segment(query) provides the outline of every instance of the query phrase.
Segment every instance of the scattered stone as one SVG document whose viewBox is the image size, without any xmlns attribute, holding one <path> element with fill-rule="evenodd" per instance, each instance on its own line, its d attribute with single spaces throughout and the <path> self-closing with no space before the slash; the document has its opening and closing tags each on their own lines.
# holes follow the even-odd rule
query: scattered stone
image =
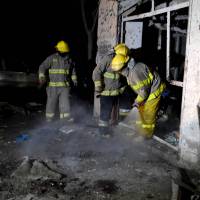
<svg viewBox="0 0 200 200">
<path fill-rule="evenodd" d="M 11 176 L 12 177 L 20 179 L 21 177 L 21 179 L 36 180 L 40 179 L 44 180 L 51 179 L 55 180 L 60 179 L 63 177 L 63 174 L 57 172 L 51 169 L 45 162 L 36 160 L 30 160 L 30 159 L 26 157 L 22 163 L 14 172 Z"/>
<path fill-rule="evenodd" d="M 30 161 L 28 157 L 25 157 L 23 161 L 19 167 L 15 170 L 13 174 L 11 174 L 11 177 L 17 178 L 18 177 L 26 177 L 30 171 L 31 167 L 32 166 Z"/>
<path fill-rule="evenodd" d="M 48 179 L 61 179 L 62 175 L 58 173 L 53 171 L 45 165 L 45 163 L 37 161 L 36 159 L 33 163 L 33 165 L 31 169 L 30 174 L 31 179 L 45 179 L 43 180 Z"/>
</svg>

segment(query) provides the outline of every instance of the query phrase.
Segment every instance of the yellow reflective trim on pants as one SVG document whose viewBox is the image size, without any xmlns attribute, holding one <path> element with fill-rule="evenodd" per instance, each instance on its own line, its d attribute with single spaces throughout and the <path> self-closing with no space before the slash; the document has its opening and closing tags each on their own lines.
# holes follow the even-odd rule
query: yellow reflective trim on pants
<svg viewBox="0 0 200 200">
<path fill-rule="evenodd" d="M 62 87 L 69 86 L 69 83 L 67 82 L 49 82 L 49 86 L 52 87 Z"/>
<path fill-rule="evenodd" d="M 56 113 L 46 113 L 46 117 L 49 118 L 53 118 L 55 114 Z"/>
<path fill-rule="evenodd" d="M 105 72 L 104 75 L 105 78 L 113 79 L 114 80 L 118 80 L 120 77 L 120 75 L 116 73 L 109 72 Z"/>
<path fill-rule="evenodd" d="M 115 90 L 104 90 L 101 94 L 101 95 L 106 96 L 116 96 L 120 94 L 119 89 Z"/>
<path fill-rule="evenodd" d="M 147 85 L 151 84 L 152 80 L 153 80 L 153 76 L 151 72 L 149 72 L 148 77 L 148 78 L 142 81 L 141 81 L 134 85 L 131 85 L 131 88 L 134 90 L 138 90 Z"/>
<path fill-rule="evenodd" d="M 72 80 L 77 80 L 77 76 L 75 75 L 73 75 L 71 76 Z"/>
<path fill-rule="evenodd" d="M 166 87 L 166 86 L 163 82 L 156 91 L 150 94 L 147 100 L 148 101 L 152 100 L 156 98 L 162 94 Z"/>
<path fill-rule="evenodd" d="M 150 101 L 146 101 L 144 105 L 138 107 L 139 112 L 138 119 L 136 120 L 143 122 L 139 125 L 138 126 L 138 131 L 142 134 L 148 137 L 151 137 L 153 135 L 156 124 L 156 116 L 159 108 L 160 96 L 157 96 L 159 97 L 153 99 Z"/>
<path fill-rule="evenodd" d="M 46 77 L 45 76 L 44 73 L 39 73 L 39 79 L 42 78 Z"/>
<path fill-rule="evenodd" d="M 49 69 L 49 74 L 68 74 L 69 72 L 69 70 L 65 69 Z"/>
<path fill-rule="evenodd" d="M 71 115 L 68 113 L 60 113 L 60 119 L 67 118 Z"/>
<path fill-rule="evenodd" d="M 142 123 L 142 121 L 137 120 L 134 122 L 138 125 L 141 125 Z"/>
<path fill-rule="evenodd" d="M 95 87 L 99 87 L 102 86 L 102 82 L 100 81 L 94 81 Z"/>
<path fill-rule="evenodd" d="M 148 129 L 154 129 L 155 128 L 155 124 L 142 124 L 142 127 Z"/>
<path fill-rule="evenodd" d="M 129 113 L 127 112 L 128 113 L 123 112 L 119 112 L 119 115 L 122 116 L 128 116 Z"/>
</svg>

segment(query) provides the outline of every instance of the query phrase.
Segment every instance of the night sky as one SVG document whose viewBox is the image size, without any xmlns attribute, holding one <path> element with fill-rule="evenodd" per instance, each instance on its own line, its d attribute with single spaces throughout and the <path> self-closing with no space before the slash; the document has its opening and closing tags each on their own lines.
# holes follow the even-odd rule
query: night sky
<svg viewBox="0 0 200 200">
<path fill-rule="evenodd" d="M 55 1 L 51 3 L 43 4 L 29 1 L 23 2 L 18 1 L 15 3 L 11 2 L 1 3 L 0 9 L 0 22 L 1 26 L 0 47 L 0 56 L 4 58 L 9 69 L 7 70 L 19 71 L 24 70 L 22 66 L 28 66 L 30 71 L 38 71 L 38 65 L 50 54 L 54 51 L 54 46 L 59 39 L 66 39 L 70 46 L 73 55 L 77 63 L 80 65 L 86 61 L 87 43 L 87 38 L 83 27 L 82 16 L 81 18 L 80 0 L 72 1 L 68 0 L 66 1 Z"/>
</svg>

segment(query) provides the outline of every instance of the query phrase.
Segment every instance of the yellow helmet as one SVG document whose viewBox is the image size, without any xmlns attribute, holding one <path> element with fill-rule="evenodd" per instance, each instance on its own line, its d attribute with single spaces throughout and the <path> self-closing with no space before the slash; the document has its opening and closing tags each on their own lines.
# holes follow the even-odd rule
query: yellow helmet
<svg viewBox="0 0 200 200">
<path fill-rule="evenodd" d="M 129 53 L 129 48 L 123 43 L 119 43 L 121 44 L 116 45 L 114 48 L 116 54 L 121 54 L 119 55 L 127 56 Z"/>
<path fill-rule="evenodd" d="M 129 56 L 125 56 L 118 54 L 117 55 L 116 54 L 112 60 L 111 64 L 111 68 L 113 71 L 117 71 L 121 70 L 128 61 L 129 60 Z"/>
<path fill-rule="evenodd" d="M 59 41 L 55 47 L 58 51 L 62 53 L 66 53 L 70 51 L 68 44 L 64 41 L 62 40 L 63 41 Z"/>
</svg>

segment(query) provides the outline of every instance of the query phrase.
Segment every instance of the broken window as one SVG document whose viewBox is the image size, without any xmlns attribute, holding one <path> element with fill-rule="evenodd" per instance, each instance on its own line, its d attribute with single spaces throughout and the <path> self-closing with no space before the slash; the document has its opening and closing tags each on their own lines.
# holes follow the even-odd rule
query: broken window
<svg viewBox="0 0 200 200">
<path fill-rule="evenodd" d="M 189 2 L 182 1 L 182 4 L 176 1 L 162 0 L 164 1 L 153 0 L 151 1 L 144 1 L 144 3 L 135 5 L 135 9 L 131 8 L 132 12 L 125 11 L 129 14 L 122 17 L 120 40 L 128 45 L 128 47 L 135 50 L 135 55 L 136 61 L 140 61 L 143 62 L 152 68 L 157 70 L 163 80 L 165 80 L 168 86 L 169 96 L 163 102 L 161 108 L 161 112 L 165 113 L 167 117 L 165 126 L 162 130 L 162 135 L 158 135 L 163 138 L 165 130 L 167 134 L 174 129 L 179 130 L 181 109 L 182 93 L 184 70 L 186 46 L 187 27 L 188 19 L 188 12 Z M 169 123 L 174 125 L 169 127 Z M 171 114 L 167 116 L 168 112 Z M 170 123 L 170 116 L 172 121 Z"/>
<path fill-rule="evenodd" d="M 188 20 L 188 8 L 184 8 L 176 11 L 171 12 L 171 23 L 170 28 L 171 26 L 170 33 L 170 80 L 172 80 L 176 81 L 183 82 L 184 68 L 185 59 L 186 45 L 187 24 Z"/>
</svg>

